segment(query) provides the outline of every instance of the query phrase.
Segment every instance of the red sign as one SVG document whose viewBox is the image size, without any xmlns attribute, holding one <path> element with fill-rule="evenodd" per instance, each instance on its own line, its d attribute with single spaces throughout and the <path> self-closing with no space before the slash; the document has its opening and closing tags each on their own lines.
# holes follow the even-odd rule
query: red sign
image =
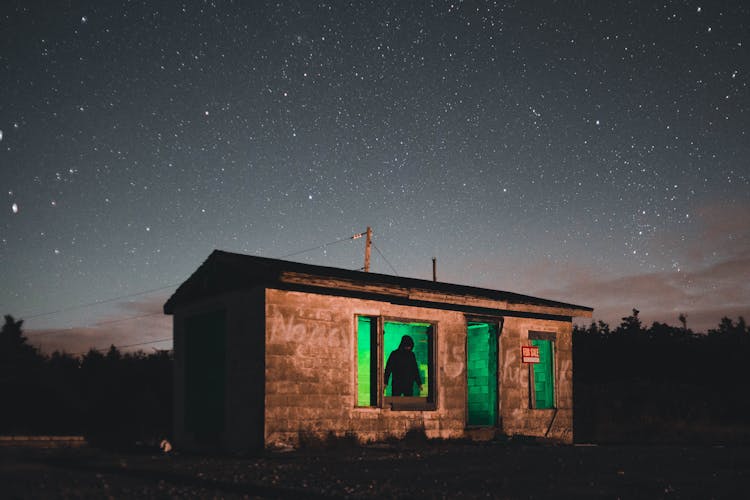
<svg viewBox="0 0 750 500">
<path fill-rule="evenodd" d="M 540 363 L 539 347 L 535 346 L 522 346 L 522 363 Z"/>
</svg>

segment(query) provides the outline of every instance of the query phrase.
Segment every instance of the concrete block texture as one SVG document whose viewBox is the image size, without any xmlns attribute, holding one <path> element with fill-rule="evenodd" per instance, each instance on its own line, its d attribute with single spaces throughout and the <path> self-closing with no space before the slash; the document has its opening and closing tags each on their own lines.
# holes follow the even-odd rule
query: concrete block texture
<svg viewBox="0 0 750 500">
<path fill-rule="evenodd" d="M 378 301 L 284 290 L 268 289 L 265 294 L 266 330 L 264 435 L 266 443 L 283 442 L 292 446 L 299 444 L 299 435 L 350 435 L 364 441 L 402 436 L 409 431 L 418 431 L 434 437 L 461 437 L 465 435 L 468 391 L 486 392 L 487 386 L 477 379 L 469 380 L 466 375 L 466 316 L 459 312 L 400 305 Z M 413 321 L 431 322 L 435 325 L 436 399 L 435 409 L 426 411 L 395 411 L 387 407 L 362 408 L 356 407 L 356 319 L 358 315 Z M 534 410 L 530 408 L 529 367 L 521 363 L 520 348 L 528 342 L 528 331 L 548 331 L 555 339 L 555 386 L 558 409 L 572 409 L 572 356 L 570 348 L 570 326 L 567 322 L 521 318 L 505 318 L 500 337 L 498 387 L 503 431 L 509 434 L 520 433 L 537 436 L 557 436 L 563 441 L 572 441 L 572 411 L 552 417 L 553 410 Z"/>
<path fill-rule="evenodd" d="M 266 293 L 266 355 L 265 360 L 266 382 L 265 435 L 268 443 L 286 439 L 290 445 L 298 444 L 299 435 L 353 435 L 364 441 L 402 436 L 415 430 L 428 434 L 461 436 L 464 427 L 466 391 L 465 366 L 465 338 L 466 320 L 462 313 L 399 305 L 370 300 L 270 289 Z M 436 408 L 428 411 L 396 411 L 389 408 L 357 408 L 356 403 L 356 321 L 357 315 L 412 321 L 432 322 L 435 326 L 435 368 Z M 276 418 L 287 413 L 280 409 L 284 405 L 294 405 L 295 419 Z M 452 421 L 454 427 L 449 431 L 441 427 L 444 421 Z M 286 389 L 299 386 L 299 393 Z"/>
<path fill-rule="evenodd" d="M 476 360 L 471 379 L 467 373 L 467 315 L 461 311 L 397 304 L 385 301 L 261 287 L 253 290 L 225 294 L 176 310 L 174 324 L 175 364 L 175 440 L 184 448 L 238 450 L 263 446 L 298 446 L 305 439 L 352 436 L 363 442 L 403 437 L 409 432 L 423 433 L 430 438 L 458 438 L 477 435 L 476 429 L 467 429 L 469 394 L 487 394 L 492 374 Z M 497 396 L 499 430 L 506 434 L 520 434 L 550 438 L 572 443 L 572 369 L 571 323 L 564 321 L 499 316 L 491 320 L 501 324 L 497 358 Z M 394 410 L 387 404 L 370 407 L 357 407 L 357 316 L 368 316 L 381 322 L 385 320 L 426 322 L 434 325 L 434 405 L 424 410 Z M 187 431 L 184 424 L 185 386 L 184 334 L 186 322 L 191 316 L 218 309 L 226 311 L 226 416 L 223 432 L 208 441 Z M 548 333 L 554 340 L 554 371 L 555 409 L 532 409 L 529 366 L 521 362 L 521 346 L 529 344 L 529 331 Z M 487 410 L 476 405 L 475 414 Z"/>
</svg>

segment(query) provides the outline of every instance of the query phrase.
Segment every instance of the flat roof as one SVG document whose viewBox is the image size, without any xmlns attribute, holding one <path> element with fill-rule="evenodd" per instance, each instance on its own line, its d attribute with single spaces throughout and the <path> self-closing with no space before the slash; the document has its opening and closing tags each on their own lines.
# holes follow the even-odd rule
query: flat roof
<svg viewBox="0 0 750 500">
<path fill-rule="evenodd" d="M 455 310 L 459 306 L 496 310 L 509 308 L 515 311 L 523 311 L 525 306 L 553 315 L 590 317 L 593 308 L 515 293 L 470 286 L 308 264 L 277 259 L 214 250 L 195 272 L 181 284 L 164 305 L 164 312 L 172 315 L 176 307 L 219 294 L 261 286 L 268 288 L 297 289 L 342 296 L 364 296 L 378 299 L 411 303 L 443 305 Z"/>
</svg>

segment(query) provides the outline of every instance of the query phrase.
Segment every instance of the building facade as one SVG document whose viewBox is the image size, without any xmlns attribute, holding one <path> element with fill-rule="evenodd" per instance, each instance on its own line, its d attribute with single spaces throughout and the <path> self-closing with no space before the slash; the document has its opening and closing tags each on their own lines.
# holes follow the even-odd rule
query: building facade
<svg viewBox="0 0 750 500">
<path fill-rule="evenodd" d="M 402 437 L 409 432 L 423 433 L 429 438 L 488 437 L 497 433 L 545 437 L 569 443 L 573 441 L 572 317 L 591 317 L 591 308 L 500 291 L 325 267 L 215 251 L 164 305 L 165 313 L 173 315 L 175 365 L 174 440 L 182 448 L 237 450 L 264 447 L 295 446 L 307 438 L 350 437 L 366 442 Z M 418 374 L 408 393 L 393 394 L 393 377 L 385 378 L 387 360 L 405 335 L 411 337 Z"/>
</svg>

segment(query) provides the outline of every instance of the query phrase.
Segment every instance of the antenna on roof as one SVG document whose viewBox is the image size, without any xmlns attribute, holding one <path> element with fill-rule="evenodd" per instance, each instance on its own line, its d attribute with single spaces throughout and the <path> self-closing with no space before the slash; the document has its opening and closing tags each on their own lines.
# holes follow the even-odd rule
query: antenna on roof
<svg viewBox="0 0 750 500">
<path fill-rule="evenodd" d="M 436 257 L 432 257 L 432 266 L 433 282 L 435 282 L 437 281 L 436 272 Z"/>
</svg>

